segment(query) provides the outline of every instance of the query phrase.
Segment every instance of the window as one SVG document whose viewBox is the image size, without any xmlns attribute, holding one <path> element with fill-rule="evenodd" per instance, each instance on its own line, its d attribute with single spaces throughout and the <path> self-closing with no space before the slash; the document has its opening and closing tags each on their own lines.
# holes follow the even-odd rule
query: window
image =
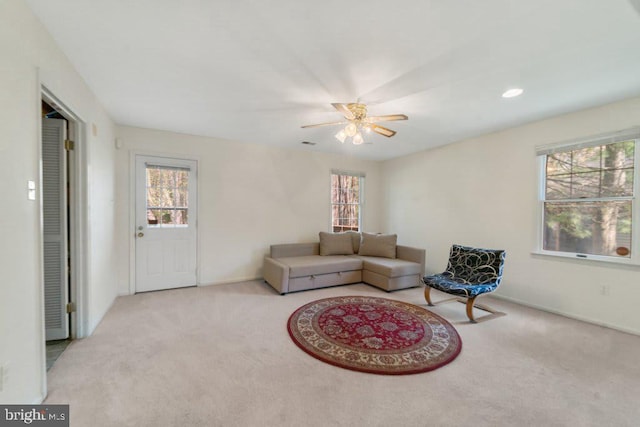
<svg viewBox="0 0 640 427">
<path fill-rule="evenodd" d="M 146 165 L 147 217 L 147 222 L 150 227 L 184 227 L 188 225 L 188 191 L 189 169 L 185 168 L 151 165 Z"/>
<path fill-rule="evenodd" d="M 331 175 L 331 229 L 333 232 L 356 231 L 360 231 L 362 223 L 362 216 L 364 173 L 338 171 L 334 170 Z"/>
<path fill-rule="evenodd" d="M 541 209 L 541 252 L 583 258 L 628 262 L 640 259 L 638 252 L 637 231 L 638 217 L 637 184 L 638 157 L 636 153 L 636 144 L 640 138 L 640 133 L 635 129 L 604 138 L 600 137 L 592 140 L 570 143 L 548 148 L 538 148 L 542 174 L 540 194 Z"/>
</svg>

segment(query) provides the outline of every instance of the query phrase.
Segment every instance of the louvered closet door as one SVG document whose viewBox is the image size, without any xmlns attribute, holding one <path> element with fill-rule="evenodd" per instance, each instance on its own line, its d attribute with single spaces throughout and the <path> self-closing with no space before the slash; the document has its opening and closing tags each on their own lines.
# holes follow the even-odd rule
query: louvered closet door
<svg viewBox="0 0 640 427">
<path fill-rule="evenodd" d="M 66 157 L 64 149 L 64 144 L 66 129 L 66 121 L 58 119 L 43 119 L 42 128 L 42 177 L 44 278 L 46 340 L 64 339 L 69 337 L 69 324 L 66 306 L 68 299 L 68 284 L 66 266 L 67 253 L 66 228 Z"/>
</svg>

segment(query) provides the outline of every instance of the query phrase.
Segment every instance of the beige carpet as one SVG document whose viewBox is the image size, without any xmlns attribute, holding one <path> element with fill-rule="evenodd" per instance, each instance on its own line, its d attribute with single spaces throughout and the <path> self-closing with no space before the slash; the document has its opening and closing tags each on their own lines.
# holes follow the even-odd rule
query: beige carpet
<svg viewBox="0 0 640 427">
<path fill-rule="evenodd" d="M 375 295 L 425 306 L 421 289 L 416 288 L 388 294 L 363 284 L 279 296 L 262 281 L 175 290 L 120 297 L 90 338 L 73 342 L 49 372 L 49 395 L 45 403 L 69 403 L 72 426 L 549 426 L 638 426 L 640 422 L 640 337 L 595 326 L 486 297 L 484 301 L 508 315 L 474 325 L 467 323 L 463 304 L 451 303 L 432 309 L 456 326 L 464 344 L 460 356 L 450 364 L 432 372 L 398 377 L 375 375 L 346 370 L 323 363 L 301 351 L 290 339 L 285 328 L 288 317 L 297 307 L 316 299 L 339 295 Z"/>
</svg>

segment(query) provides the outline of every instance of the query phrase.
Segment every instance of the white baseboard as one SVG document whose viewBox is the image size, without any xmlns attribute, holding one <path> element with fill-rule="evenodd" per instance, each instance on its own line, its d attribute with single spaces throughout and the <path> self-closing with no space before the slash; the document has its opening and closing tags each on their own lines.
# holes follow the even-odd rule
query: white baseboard
<svg viewBox="0 0 640 427">
<path fill-rule="evenodd" d="M 243 277 L 223 280 L 221 281 L 202 283 L 197 284 L 196 287 L 202 287 L 211 286 L 222 285 L 240 282 L 259 280 L 263 280 L 263 277 L 257 277 L 251 276 L 253 277 Z M 121 293 L 116 296 L 126 296 L 135 295 L 135 293 Z"/>
<path fill-rule="evenodd" d="M 640 336 L 640 331 L 627 328 L 605 322 L 596 321 L 592 319 L 581 316 L 568 313 L 531 303 L 510 297 L 505 296 L 494 293 L 490 295 L 495 298 L 500 299 L 546 312 L 577 320 L 596 325 L 605 327 L 627 333 Z"/>
<path fill-rule="evenodd" d="M 218 281 L 206 283 L 201 283 L 197 285 L 198 287 L 211 286 L 222 285 L 240 282 L 252 281 L 259 280 L 263 280 L 263 278 L 261 277 L 257 277 L 253 276 L 251 277 L 244 277 L 231 279 L 227 279 L 222 281 Z"/>
</svg>

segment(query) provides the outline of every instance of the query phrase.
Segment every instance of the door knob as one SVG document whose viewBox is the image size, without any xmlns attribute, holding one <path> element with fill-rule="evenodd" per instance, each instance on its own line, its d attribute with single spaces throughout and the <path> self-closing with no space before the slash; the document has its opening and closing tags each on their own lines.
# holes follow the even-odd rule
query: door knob
<svg viewBox="0 0 640 427">
<path fill-rule="evenodd" d="M 144 236 L 144 233 L 140 232 L 137 234 L 137 238 L 138 237 L 140 238 Z"/>
</svg>

